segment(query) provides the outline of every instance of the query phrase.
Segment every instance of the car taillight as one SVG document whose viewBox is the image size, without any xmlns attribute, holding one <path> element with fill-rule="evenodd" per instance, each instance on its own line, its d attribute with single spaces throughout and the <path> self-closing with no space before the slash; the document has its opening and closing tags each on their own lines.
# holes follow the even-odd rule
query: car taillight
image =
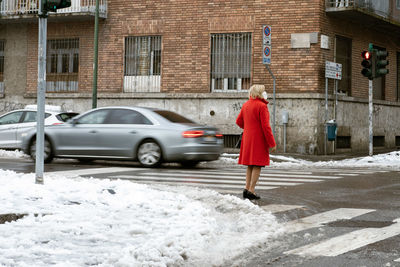
<svg viewBox="0 0 400 267">
<path fill-rule="evenodd" d="M 61 122 L 57 122 L 59 123 L 54 123 L 51 125 L 59 125 L 64 123 Z"/>
<path fill-rule="evenodd" d="M 223 134 L 219 133 L 218 132 L 215 136 L 218 138 L 223 138 Z"/>
<path fill-rule="evenodd" d="M 189 131 L 184 131 L 182 134 L 183 137 L 186 138 L 195 138 L 202 137 L 204 135 L 204 131 L 200 130 L 193 130 Z"/>
</svg>

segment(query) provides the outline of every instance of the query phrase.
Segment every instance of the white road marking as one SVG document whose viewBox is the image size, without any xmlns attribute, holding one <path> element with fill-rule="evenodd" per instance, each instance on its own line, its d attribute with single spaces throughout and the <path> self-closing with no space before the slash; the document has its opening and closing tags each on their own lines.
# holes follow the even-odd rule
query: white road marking
<svg viewBox="0 0 400 267">
<path fill-rule="evenodd" d="M 191 178 L 189 179 L 196 178 L 212 178 L 216 180 L 219 179 L 225 179 L 236 180 L 245 181 L 245 176 L 239 175 L 241 176 L 224 175 L 214 174 L 216 175 L 198 174 L 197 172 L 182 174 L 184 173 L 175 173 L 171 172 L 165 173 L 145 172 L 147 173 L 141 173 L 140 176 L 159 176 L 176 177 L 174 178 L 180 177 Z M 275 177 L 268 178 L 260 177 L 259 181 L 276 181 L 297 182 L 320 182 L 324 180 L 313 179 L 309 179 L 283 178 L 273 178 Z"/>
<path fill-rule="evenodd" d="M 400 257 L 399 259 L 393 260 L 396 262 L 400 262 Z"/>
<path fill-rule="evenodd" d="M 129 175 L 118 175 L 114 176 L 109 177 L 115 179 L 121 178 L 119 179 L 149 180 L 156 181 L 165 181 L 176 182 L 191 183 L 195 182 L 200 183 L 225 184 L 240 184 L 244 189 L 245 180 L 238 181 L 224 180 L 211 179 L 195 178 L 178 178 L 169 176 L 169 177 L 158 176 L 136 175 L 135 176 Z M 267 186 L 292 186 L 299 185 L 302 183 L 269 182 L 260 182 L 260 180 L 257 184 L 257 188 L 260 189 L 262 185 Z"/>
<path fill-rule="evenodd" d="M 365 246 L 400 234 L 400 217 L 397 222 L 389 226 L 381 228 L 367 228 L 355 231 L 336 237 L 329 239 L 324 241 L 318 242 L 295 249 L 285 252 L 285 254 L 294 254 L 304 256 L 323 256 L 332 257 L 337 256 L 342 254 Z"/>
<path fill-rule="evenodd" d="M 338 220 L 349 219 L 371 212 L 376 211 L 371 209 L 360 209 L 342 208 L 324 212 L 307 217 L 292 221 L 287 222 L 284 226 L 287 233 L 292 233 L 301 231 L 313 228 L 322 226 L 324 224 Z"/>
<path fill-rule="evenodd" d="M 220 184 L 212 184 L 192 183 L 184 183 L 178 184 L 175 182 L 159 182 L 150 180 L 146 181 L 144 181 L 141 179 L 133 178 L 135 179 L 129 178 L 125 178 L 118 176 L 109 177 L 112 179 L 129 179 L 130 181 L 137 182 L 141 182 L 147 184 L 155 184 L 159 185 L 161 184 L 165 185 L 178 186 L 190 186 L 201 187 L 205 187 L 208 189 L 219 188 L 236 188 L 241 190 L 237 193 L 241 193 L 244 187 L 243 185 Z M 263 186 L 257 186 L 257 189 L 264 190 L 269 190 L 278 188 L 279 187 Z M 219 189 L 217 190 L 219 193 Z"/>
<path fill-rule="evenodd" d="M 45 172 L 45 174 L 54 174 L 59 175 L 57 174 L 68 176 L 73 176 L 90 175 L 108 173 L 124 172 L 128 171 L 132 171 L 145 170 L 145 168 L 139 168 L 119 167 L 110 167 L 108 168 L 92 168 L 73 170 L 56 171 L 52 172 Z"/>
<path fill-rule="evenodd" d="M 271 205 L 261 206 L 261 208 L 272 213 L 284 212 L 287 211 L 295 209 L 300 209 L 304 208 L 304 206 L 294 205 L 287 205 L 273 204 L 269 204 Z"/>
<path fill-rule="evenodd" d="M 342 178 L 344 177 L 338 176 L 331 176 L 311 175 L 301 175 L 281 174 L 262 174 L 261 173 L 260 178 L 265 178 L 269 177 L 276 178 L 280 177 L 295 178 L 324 179 L 337 179 Z M 200 174 L 197 173 L 199 172 L 188 172 L 184 173 L 168 172 L 167 173 L 163 172 L 159 173 L 160 172 L 147 172 L 147 174 L 152 175 L 158 175 L 162 174 L 164 175 L 185 176 L 192 175 L 208 177 L 215 177 L 215 175 L 221 176 L 229 175 L 231 177 L 237 176 L 241 177 L 245 177 L 245 173 L 241 174 L 237 174 L 227 173 L 226 174 L 222 173 L 217 173 L 214 175 Z"/>
</svg>

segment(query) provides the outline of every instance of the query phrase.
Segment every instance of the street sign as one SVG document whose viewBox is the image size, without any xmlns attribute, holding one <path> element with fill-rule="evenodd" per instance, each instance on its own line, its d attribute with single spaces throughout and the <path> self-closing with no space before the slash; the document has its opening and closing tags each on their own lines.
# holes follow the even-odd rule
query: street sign
<svg viewBox="0 0 400 267">
<path fill-rule="evenodd" d="M 271 27 L 268 25 L 263 25 L 263 64 L 271 64 Z"/>
<path fill-rule="evenodd" d="M 328 61 L 326 61 L 325 68 L 325 77 L 328 78 L 341 80 L 342 78 L 342 64 L 337 63 Z"/>
</svg>

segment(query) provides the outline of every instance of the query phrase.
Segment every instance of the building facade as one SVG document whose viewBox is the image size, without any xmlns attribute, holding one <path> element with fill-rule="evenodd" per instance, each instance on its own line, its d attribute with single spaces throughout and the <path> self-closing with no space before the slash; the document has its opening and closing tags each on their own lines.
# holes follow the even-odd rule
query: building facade
<svg viewBox="0 0 400 267">
<path fill-rule="evenodd" d="M 327 142 L 326 153 L 355 151 L 368 151 L 368 79 L 361 75 L 361 53 L 372 42 L 375 47 L 389 51 L 389 74 L 374 81 L 374 146 L 378 149 L 395 149 L 400 143 L 400 0 L 312 0 L 308 1 L 260 0 L 249 1 L 239 0 L 209 1 L 176 0 L 172 1 L 100 0 L 97 99 L 97 106 L 122 105 L 134 105 L 165 108 L 179 112 L 196 121 L 217 126 L 224 132 L 226 147 L 232 147 L 241 131 L 234 123 L 242 104 L 248 99 L 247 89 L 253 84 L 265 84 L 268 90 L 271 116 L 279 151 L 315 154 L 325 154 L 325 121 L 336 118 L 338 128 L 336 142 Z M 72 7 L 49 14 L 47 31 L 46 104 L 61 105 L 65 110 L 85 111 L 92 108 L 95 0 L 72 0 Z M 38 0 L 1 0 L 0 9 L 0 114 L 36 102 L 38 58 Z M 266 24 L 271 28 L 271 65 L 263 65 L 263 28 Z M 325 79 L 325 61 L 342 63 L 342 80 Z M 282 124 L 282 115 L 287 111 L 289 119 L 287 124 Z M 326 89 L 328 89 L 328 114 L 325 110 Z M 275 80 L 275 101 L 273 101 L 273 76 Z"/>
</svg>

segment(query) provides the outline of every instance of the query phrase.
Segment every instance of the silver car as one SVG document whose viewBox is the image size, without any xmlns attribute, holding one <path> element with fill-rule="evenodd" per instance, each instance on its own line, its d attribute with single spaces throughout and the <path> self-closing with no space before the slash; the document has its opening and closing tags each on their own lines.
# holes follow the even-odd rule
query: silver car
<svg viewBox="0 0 400 267">
<path fill-rule="evenodd" d="M 97 159 L 130 160 L 139 161 L 144 167 L 154 167 L 159 165 L 163 162 L 178 162 L 186 166 L 194 166 L 201 161 L 210 161 L 218 159 L 223 149 L 223 139 L 217 128 L 198 124 L 174 112 L 160 109 L 137 107 L 104 107 L 91 110 L 74 118 L 65 124 L 45 127 L 45 136 L 44 159 L 46 163 L 51 162 L 54 157 L 75 158 L 83 161 Z M 31 131 L 24 136 L 23 150 L 34 159 L 36 154 L 35 132 Z"/>
<path fill-rule="evenodd" d="M 22 141 L 22 135 L 30 130 L 35 129 L 36 125 L 36 105 L 27 105 L 25 109 L 21 109 L 12 111 L 0 116 L 0 148 L 5 149 L 21 149 Z M 62 112 L 61 107 L 55 106 L 50 106 L 46 105 L 45 110 L 45 125 L 51 125 L 60 124 L 64 122 L 79 114 L 74 112 Z"/>
</svg>

